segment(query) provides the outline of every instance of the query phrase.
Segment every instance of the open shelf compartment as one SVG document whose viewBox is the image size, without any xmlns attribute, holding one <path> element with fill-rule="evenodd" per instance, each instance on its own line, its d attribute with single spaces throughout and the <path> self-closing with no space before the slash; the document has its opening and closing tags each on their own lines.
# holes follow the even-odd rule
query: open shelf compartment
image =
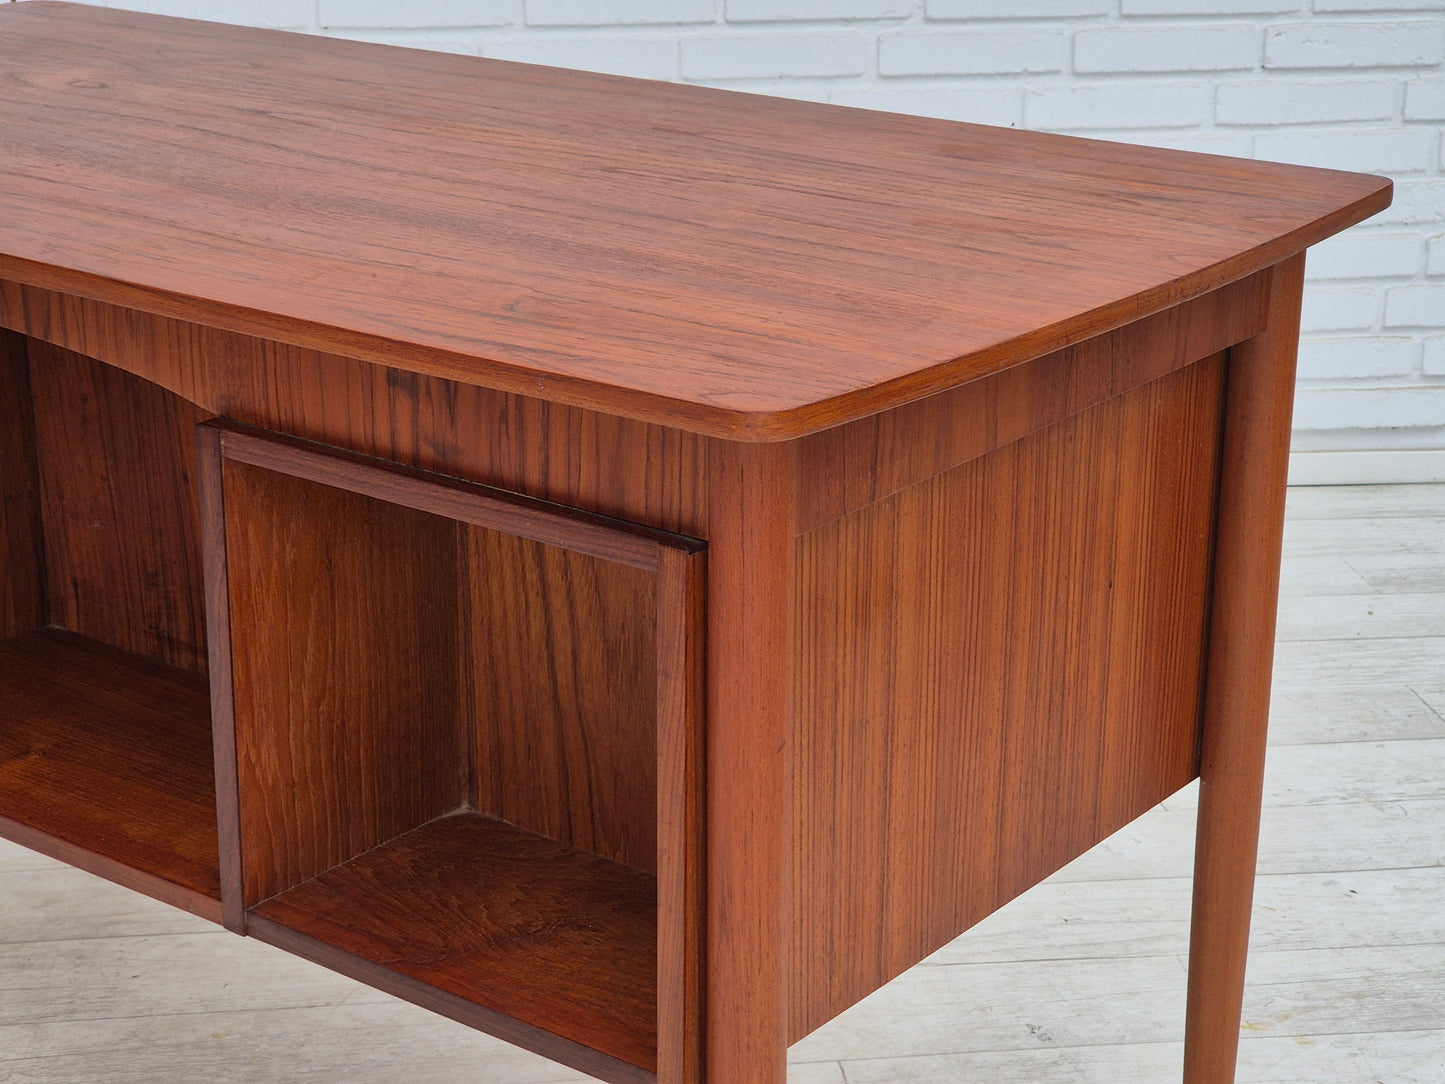
<svg viewBox="0 0 1445 1084">
<path fill-rule="evenodd" d="M 222 919 L 193 428 L 205 412 L 154 384 L 97 361 L 39 341 L 0 331 L 0 835 L 208 918 Z"/>
<path fill-rule="evenodd" d="M 226 648 L 223 680 L 215 684 L 227 924 L 609 1081 L 643 1081 L 698 1058 L 700 640 L 703 545 L 692 540 L 227 422 L 201 426 L 212 630 Z"/>
</svg>

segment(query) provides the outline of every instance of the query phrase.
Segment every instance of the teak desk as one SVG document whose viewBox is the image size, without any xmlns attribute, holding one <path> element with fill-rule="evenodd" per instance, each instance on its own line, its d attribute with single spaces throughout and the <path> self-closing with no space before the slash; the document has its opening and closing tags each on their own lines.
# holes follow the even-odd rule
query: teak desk
<svg viewBox="0 0 1445 1084">
<path fill-rule="evenodd" d="M 1185 1079 L 1216 1084 L 1233 1076 L 1252 890 L 1303 248 L 1387 206 L 1385 180 L 35 1 L 0 10 L 0 751 L 0 833 L 614 1082 L 780 1084 L 788 1043 L 809 1032 L 1197 776 L 1202 780 Z"/>
</svg>

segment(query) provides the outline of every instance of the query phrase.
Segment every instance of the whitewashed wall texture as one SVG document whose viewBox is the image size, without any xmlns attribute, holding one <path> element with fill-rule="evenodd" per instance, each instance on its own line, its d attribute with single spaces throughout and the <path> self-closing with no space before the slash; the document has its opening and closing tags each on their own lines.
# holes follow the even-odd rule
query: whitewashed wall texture
<svg viewBox="0 0 1445 1084">
<path fill-rule="evenodd" d="M 1311 252 L 1296 417 L 1294 481 L 1445 481 L 1445 25 L 1445 0 L 105 0 L 113 6 L 782 95 L 864 107 L 1385 174 L 1398 183 L 1393 209 Z"/>
</svg>

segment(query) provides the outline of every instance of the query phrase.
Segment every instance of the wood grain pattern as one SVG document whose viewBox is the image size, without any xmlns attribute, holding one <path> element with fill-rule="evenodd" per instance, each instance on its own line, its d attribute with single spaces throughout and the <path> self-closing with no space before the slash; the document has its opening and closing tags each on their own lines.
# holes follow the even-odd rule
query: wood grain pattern
<svg viewBox="0 0 1445 1084">
<path fill-rule="evenodd" d="M 706 493 L 700 438 L 686 432 L 550 402 L 395 370 L 0 280 L 0 327 L 9 327 L 147 378 L 216 415 L 330 445 L 671 531 L 700 536 Z"/>
<path fill-rule="evenodd" d="M 32 342 L 29 351 L 45 543 L 49 623 L 192 671 L 205 671 L 205 637 L 194 428 L 206 412 L 153 384 L 99 362 L 41 342 Z"/>
<path fill-rule="evenodd" d="M 1270 277 L 1261 273 L 1113 331 L 1015 367 L 898 408 L 817 433 L 800 441 L 801 469 L 810 482 L 800 493 L 799 530 L 807 530 L 886 498 L 909 487 L 1258 334 L 1265 327 Z"/>
<path fill-rule="evenodd" d="M 657 870 L 657 600 L 654 574 L 483 528 L 468 528 L 462 542 L 466 580 L 462 616 L 472 697 L 474 781 L 471 805 L 478 810 L 547 837 L 655 874 Z"/>
<path fill-rule="evenodd" d="M 459 699 L 458 632 L 459 582 L 455 524 L 449 520 L 240 463 L 226 462 L 224 474 L 236 739 L 245 902 L 253 906 L 432 819 L 466 806 L 468 756 Z"/>
<path fill-rule="evenodd" d="M 754 445 L 713 441 L 708 450 L 710 509 L 708 604 L 706 989 L 705 1080 L 710 1084 L 785 1084 L 788 1040 L 789 924 L 794 897 L 789 857 L 795 828 L 792 818 L 794 580 L 796 495 L 799 484 L 796 444 Z"/>
<path fill-rule="evenodd" d="M 650 1078 L 660 1062 L 695 1075 L 701 1042 L 701 666 L 702 544 L 692 539 L 627 525 L 278 435 L 218 422 L 202 427 L 206 513 L 223 515 L 227 529 L 208 531 L 210 578 L 230 582 L 211 610 L 232 639 L 235 745 L 246 916 L 232 925 L 616 1081 Z M 438 964 L 440 940 L 469 936 L 449 903 L 415 906 L 416 932 L 387 920 L 388 946 L 335 939 L 289 903 L 328 889 L 326 909 L 368 908 L 373 889 L 347 881 L 340 870 L 368 870 L 381 853 L 407 854 L 418 832 L 450 834 L 462 820 L 470 825 L 456 843 L 405 860 L 414 891 L 430 898 L 452 873 L 424 869 L 428 855 L 455 867 L 459 855 L 491 838 L 526 853 L 514 861 L 483 846 L 454 899 L 486 894 L 485 914 L 517 908 L 526 921 L 561 927 L 561 938 L 529 980 L 521 961 L 539 933 L 531 927 L 489 937 L 487 954 Z M 633 884 L 613 904 L 629 908 L 640 883 L 647 893 L 647 930 L 605 950 L 629 954 L 626 974 L 611 979 L 588 951 L 571 962 L 582 974 L 558 978 L 575 931 L 600 930 L 591 909 L 618 889 L 624 863 Z M 574 1002 L 578 981 L 601 994 L 622 981 L 622 1017 L 591 1016 Z M 478 990 L 498 988 L 473 1004 L 456 975 L 471 970 Z M 538 893 L 560 917 L 525 918 Z M 632 1004 L 635 971 L 646 976 L 646 1004 Z M 374 671 L 390 700 L 355 678 Z M 659 764 L 667 770 L 665 811 L 659 808 Z M 216 690 L 224 725 L 227 689 Z M 497 880 L 498 861 L 515 875 Z"/>
<path fill-rule="evenodd" d="M 1257 854 L 1284 512 L 1304 264 L 1301 254 L 1273 270 L 1268 331 L 1230 351 L 1225 407 L 1218 523 L 1200 769 L 1201 780 L 1191 941 L 1184 1080 L 1188 1084 L 1228 1084 L 1234 1080 Z"/>
<path fill-rule="evenodd" d="M 0 638 L 9 638 L 46 623 L 44 588 L 44 557 L 35 446 L 33 410 L 25 339 L 20 335 L 0 332 Z"/>
<path fill-rule="evenodd" d="M 791 1038 L 800 1038 L 1184 785 L 1196 774 L 1200 692 L 1223 368 L 1218 355 L 1072 417 L 803 536 L 798 543 L 798 683 L 792 818 L 795 826 Z"/>
<path fill-rule="evenodd" d="M 0 642 L 0 834 L 216 922 L 221 918 L 208 700 L 203 678 L 68 633 L 48 629 Z"/>
<path fill-rule="evenodd" d="M 203 555 L 212 741 L 215 767 L 216 811 L 224 926 L 238 934 L 245 933 L 245 909 L 240 824 L 240 802 L 235 723 L 235 697 L 228 569 L 226 555 L 226 527 L 221 428 L 215 422 L 197 427 L 199 496 Z"/>
<path fill-rule="evenodd" d="M 0 342 L 0 557 L 6 562 L 0 695 L 19 704 L 16 726 L 0 715 L 0 776 L 19 780 L 5 830 L 429 1006 L 620 1083 L 783 1084 L 787 1046 L 1195 775 L 1211 616 L 1194 985 L 1190 1014 L 1191 1084 L 1223 1082 L 1242 978 L 1265 675 L 1258 666 L 1275 553 L 1286 373 L 1303 247 L 1388 205 L 1388 180 L 852 110 L 31 0 L 0 7 L 0 67 L 6 74 L 6 156 L 0 163 L 0 325 L 32 338 Z M 225 908 L 178 877 L 204 818 L 184 813 L 178 843 L 152 840 L 151 775 L 184 756 L 182 807 L 203 794 L 204 728 L 176 726 L 159 698 L 178 682 L 183 716 L 197 707 L 213 650 L 221 846 L 201 872 L 225 884 Z M 81 677 L 52 679 L 35 657 L 43 619 L 187 668 L 189 678 L 61 636 Z M 191 425 L 211 413 L 291 436 L 205 431 L 205 509 L 196 506 Z M 105 758 L 122 796 L 114 823 L 72 797 L 99 793 L 89 758 Z M 1223 426 L 1220 585 L 1208 599 Z M 93 743 L 98 703 L 123 719 Z M 204 638 L 203 585 L 220 635 Z"/>
<path fill-rule="evenodd" d="M 358 976 L 512 1041 L 621 1084 L 653 1080 L 656 1055 L 656 881 L 650 875 L 489 818 L 462 813 L 427 824 L 259 906 L 250 918 L 252 934 L 316 957 L 343 972 L 361 966 Z"/>
<path fill-rule="evenodd" d="M 546 503 L 501 490 L 486 488 L 444 475 L 427 474 L 387 461 L 226 422 L 224 428 L 227 459 L 282 472 L 292 476 L 479 527 L 646 570 L 657 568 L 657 546 L 679 544 L 700 548 L 701 543 L 647 527 L 616 521 L 577 509 Z"/>
<path fill-rule="evenodd" d="M 1262 269 L 1389 204 L 1387 179 L 868 112 L 711 90 L 48 3 L 0 5 L 0 63 L 9 74 L 6 165 L 0 168 L 0 277 L 390 366 L 723 436 L 776 440 L 848 421 L 1067 346 Z"/>
<path fill-rule="evenodd" d="M 657 715 L 658 983 L 658 1079 L 664 1084 L 704 1080 L 706 908 L 706 729 L 704 715 L 707 693 L 705 664 L 707 579 L 705 553 L 662 548 L 657 577 Z"/>
</svg>

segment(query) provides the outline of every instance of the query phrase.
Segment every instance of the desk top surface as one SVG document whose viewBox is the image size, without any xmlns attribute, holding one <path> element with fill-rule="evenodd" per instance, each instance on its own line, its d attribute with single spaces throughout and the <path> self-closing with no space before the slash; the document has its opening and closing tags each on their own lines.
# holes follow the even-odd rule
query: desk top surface
<svg viewBox="0 0 1445 1084">
<path fill-rule="evenodd" d="M 376 362 L 738 439 L 767 440 L 799 435 L 935 392 L 1105 331 L 1271 264 L 1389 205 L 1387 179 L 849 109 L 716 90 L 35 1 L 0 8 L 0 277 Z"/>
</svg>

